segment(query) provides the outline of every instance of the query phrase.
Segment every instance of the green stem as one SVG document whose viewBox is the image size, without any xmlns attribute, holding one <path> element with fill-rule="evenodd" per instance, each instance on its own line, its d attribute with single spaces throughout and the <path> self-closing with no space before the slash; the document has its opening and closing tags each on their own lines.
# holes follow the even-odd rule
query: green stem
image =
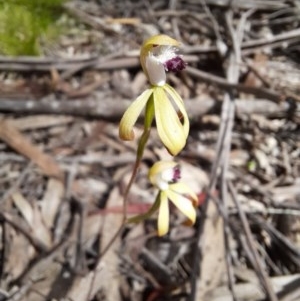
<svg viewBox="0 0 300 301">
<path fill-rule="evenodd" d="M 125 222 L 127 219 L 127 201 L 130 190 L 135 179 L 143 156 L 146 144 L 149 138 L 151 127 L 154 117 L 154 106 L 153 97 L 151 94 L 151 96 L 147 103 L 145 111 L 144 130 L 139 141 L 138 145 L 137 154 L 136 158 L 131 177 L 125 191 L 123 199 L 123 218 Z"/>
<path fill-rule="evenodd" d="M 153 96 L 151 96 L 148 101 L 146 107 L 145 111 L 144 130 L 138 144 L 137 154 L 136 158 L 131 177 L 125 191 L 123 199 L 123 220 L 121 225 L 114 235 L 110 241 L 106 246 L 99 257 L 98 263 L 104 255 L 109 249 L 120 234 L 124 227 L 127 220 L 127 201 L 130 190 L 135 179 L 138 171 L 138 169 L 142 159 L 145 147 L 149 137 L 152 123 L 154 118 L 154 107 Z M 148 214 L 158 207 L 159 203 L 157 200 L 154 205 L 149 209 Z"/>
<path fill-rule="evenodd" d="M 160 202 L 160 193 L 159 193 L 156 198 L 156 199 L 154 203 L 149 210 L 145 213 L 132 217 L 128 219 L 127 220 L 128 223 L 137 223 L 146 219 L 153 215 L 157 210 L 159 208 Z"/>
</svg>

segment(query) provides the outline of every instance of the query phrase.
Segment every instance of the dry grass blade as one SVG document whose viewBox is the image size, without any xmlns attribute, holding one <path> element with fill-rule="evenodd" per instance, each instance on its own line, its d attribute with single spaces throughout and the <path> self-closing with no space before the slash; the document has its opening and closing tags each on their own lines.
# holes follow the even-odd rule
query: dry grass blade
<svg viewBox="0 0 300 301">
<path fill-rule="evenodd" d="M 264 268 L 258 253 L 256 249 L 247 218 L 241 208 L 234 189 L 233 185 L 229 182 L 229 186 L 232 197 L 238 210 L 246 237 L 248 246 L 252 255 L 254 260 L 253 261 L 254 269 L 256 270 L 257 274 L 263 283 L 265 289 L 269 296 L 270 300 L 278 300 L 278 299 L 271 284 L 270 280 Z"/>
</svg>

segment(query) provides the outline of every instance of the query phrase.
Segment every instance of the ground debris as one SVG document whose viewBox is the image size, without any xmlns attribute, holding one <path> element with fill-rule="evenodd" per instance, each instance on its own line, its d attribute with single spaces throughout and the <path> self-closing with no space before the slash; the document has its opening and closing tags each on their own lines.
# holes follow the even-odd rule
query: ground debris
<svg viewBox="0 0 300 301">
<path fill-rule="evenodd" d="M 300 77 L 299 67 L 300 7 L 296 1 L 230 1 L 224 0 L 142 1 L 69 1 L 66 6 L 68 13 L 76 17 L 81 25 L 68 35 L 64 33 L 55 45 L 46 46 L 41 57 L 0 57 L 0 260 L 0 300 L 24 301 L 63 300 L 86 301 L 157 301 L 162 300 L 213 301 L 246 300 L 297 301 L 300 297 Z M 127 107 L 148 85 L 139 63 L 139 48 L 145 37 L 163 32 L 182 42 L 180 51 L 188 63 L 187 71 L 170 75 L 168 80 L 183 97 L 191 122 L 190 136 L 186 147 L 177 159 L 182 167 L 182 177 L 198 195 L 199 209 L 195 227 L 187 227 L 184 218 L 171 207 L 170 233 L 159 239 L 156 234 L 156 215 L 138 224 L 129 224 L 123 227 L 123 197 L 135 159 L 136 141 L 123 143 L 118 136 L 118 122 Z M 133 216 L 148 211 L 155 197 L 155 191 L 147 181 L 148 167 L 158 160 L 171 158 L 159 142 L 153 128 L 145 156 L 128 198 L 128 215 Z M 138 122 L 136 132 L 140 133 L 141 123 Z M 117 238 L 110 244 L 113 235 Z"/>
</svg>

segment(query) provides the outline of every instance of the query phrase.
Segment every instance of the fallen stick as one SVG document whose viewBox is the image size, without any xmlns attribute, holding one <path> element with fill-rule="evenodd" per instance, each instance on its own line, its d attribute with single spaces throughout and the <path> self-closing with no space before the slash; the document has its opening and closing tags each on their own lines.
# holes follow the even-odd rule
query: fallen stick
<svg viewBox="0 0 300 301">
<path fill-rule="evenodd" d="M 105 99 L 99 99 L 93 98 L 70 100 L 61 101 L 53 99 L 49 99 L 48 101 L 28 99 L 22 100 L 0 99 L 0 112 L 19 113 L 28 115 L 39 114 L 68 115 L 84 117 L 100 118 L 112 121 L 118 121 L 132 100 L 124 99 L 116 100 L 106 96 Z M 293 105 L 287 102 L 277 103 L 267 99 L 236 99 L 237 114 L 261 114 L 267 116 L 281 116 L 293 110 L 295 114 L 300 114 L 300 107 L 299 103 L 295 109 Z M 207 99 L 196 98 L 185 100 L 185 104 L 192 123 L 198 118 L 210 112 L 214 107 L 218 108 L 221 102 L 213 99 Z M 219 112 L 219 109 L 215 109 L 215 113 Z"/>
<path fill-rule="evenodd" d="M 39 166 L 43 173 L 48 176 L 57 178 L 63 180 L 64 175 L 58 164 L 54 160 L 53 158 L 46 154 L 36 146 L 29 141 L 24 135 L 11 124 L 10 124 L 9 120 L 0 120 L 0 140 L 4 141 L 8 145 L 12 148 L 18 153 L 28 158 L 38 166 Z"/>
</svg>

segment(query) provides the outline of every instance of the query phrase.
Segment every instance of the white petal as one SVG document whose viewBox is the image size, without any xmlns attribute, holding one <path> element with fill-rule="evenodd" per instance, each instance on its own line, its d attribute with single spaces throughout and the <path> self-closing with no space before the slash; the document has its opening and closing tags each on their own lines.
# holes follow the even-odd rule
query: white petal
<svg viewBox="0 0 300 301">
<path fill-rule="evenodd" d="M 159 46 L 155 48 L 154 47 L 153 54 L 157 59 L 159 61 L 162 63 L 164 63 L 172 59 L 177 56 L 176 52 L 177 48 L 172 46 Z"/>
<path fill-rule="evenodd" d="M 161 174 L 157 174 L 159 175 L 156 175 L 155 180 L 156 186 L 157 186 L 159 190 L 163 191 L 168 189 L 169 188 L 169 184 L 167 180 L 166 182 L 166 180 L 162 178 Z"/>
<path fill-rule="evenodd" d="M 158 161 L 153 165 L 149 171 L 149 174 L 148 174 L 150 182 L 155 186 L 159 188 L 159 190 L 165 190 L 169 188 L 169 182 L 171 182 L 173 178 L 174 174 L 174 169 L 177 165 L 177 163 L 173 161 Z"/>
<path fill-rule="evenodd" d="M 151 84 L 157 86 L 163 86 L 166 82 L 166 74 L 165 69 L 163 64 L 156 59 L 153 55 L 149 55 L 146 59 L 146 67 L 148 78 Z"/>
<path fill-rule="evenodd" d="M 174 168 L 168 168 L 170 169 L 165 169 L 165 170 L 161 172 L 161 178 L 167 182 L 171 182 L 173 180 L 174 176 Z"/>
</svg>

